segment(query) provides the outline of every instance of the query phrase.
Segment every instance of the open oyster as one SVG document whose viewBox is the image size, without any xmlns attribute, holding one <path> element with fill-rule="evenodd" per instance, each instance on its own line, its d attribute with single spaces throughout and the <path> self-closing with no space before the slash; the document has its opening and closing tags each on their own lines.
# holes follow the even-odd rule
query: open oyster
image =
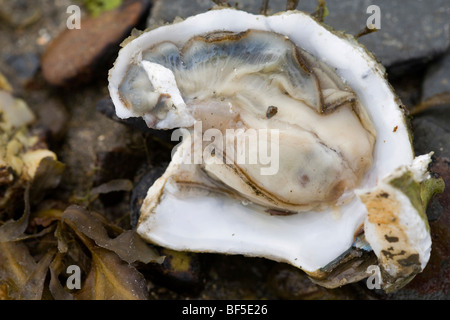
<svg viewBox="0 0 450 320">
<path fill-rule="evenodd" d="M 176 23 L 158 28 L 127 41 L 109 75 L 109 90 L 119 118 L 143 117 L 149 127 L 157 129 L 176 129 L 173 138 L 183 138 L 175 150 L 168 168 L 149 190 L 141 210 L 138 233 L 148 241 L 177 250 L 224 253 L 263 257 L 289 263 L 302 269 L 324 286 L 332 287 L 367 277 L 366 270 L 355 269 L 351 275 L 343 265 L 358 247 L 375 252 L 383 277 L 383 287 L 388 291 L 400 288 L 425 267 L 430 255 L 431 242 L 425 210 L 429 197 L 442 187 L 427 171 L 430 154 L 415 159 L 402 107 L 385 78 L 384 70 L 369 53 L 350 36 L 333 32 L 303 12 L 291 11 L 271 16 L 259 16 L 232 9 L 220 9 L 201 14 Z M 354 255 L 364 260 L 366 254 Z"/>
</svg>

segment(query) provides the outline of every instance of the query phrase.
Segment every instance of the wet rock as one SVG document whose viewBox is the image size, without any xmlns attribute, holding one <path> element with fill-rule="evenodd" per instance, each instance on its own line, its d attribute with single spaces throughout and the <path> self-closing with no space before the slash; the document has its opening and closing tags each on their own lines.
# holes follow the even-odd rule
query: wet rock
<svg viewBox="0 0 450 320">
<path fill-rule="evenodd" d="M 270 283 L 274 291 L 283 299 L 321 299 L 328 291 L 315 284 L 300 270 L 283 265 L 278 265 L 271 274 Z"/>
<path fill-rule="evenodd" d="M 401 1 L 379 0 L 363 0 L 359 1 L 347 0 L 328 0 L 326 3 L 330 13 L 325 19 L 325 23 L 336 29 L 355 35 L 365 28 L 367 20 L 372 14 L 367 12 L 367 8 L 371 5 L 379 5 L 381 13 L 381 30 L 361 38 L 360 42 L 373 52 L 383 65 L 389 68 L 391 73 L 401 73 L 412 65 L 428 62 L 445 51 L 450 47 L 450 7 L 447 0 L 424 1 L 424 0 L 407 2 Z M 212 7 L 212 1 L 202 0 L 193 1 L 185 0 L 168 0 L 164 1 L 156 1 L 155 6 L 149 21 L 149 26 L 166 22 L 172 22 L 176 16 L 184 18 L 197 13 L 203 12 Z M 262 7 L 263 0 L 242 0 L 240 1 L 227 1 L 233 5 L 238 2 L 238 8 L 254 13 L 259 13 Z M 317 7 L 317 1 L 300 1 L 296 9 L 311 13 L 315 12 Z M 268 14 L 284 10 L 286 6 L 286 1 L 279 1 L 271 0 L 269 4 Z"/>
<path fill-rule="evenodd" d="M 207 254 L 202 254 L 203 261 L 208 273 L 204 289 L 201 293 L 201 299 L 208 300 L 256 300 L 277 299 L 267 284 L 267 278 L 271 268 L 277 263 L 266 259 L 246 257 L 239 255 Z"/>
<path fill-rule="evenodd" d="M 354 35 L 365 28 L 367 20 L 373 13 L 367 13 L 367 8 L 371 5 L 379 5 L 381 16 L 381 30 L 360 38 L 360 42 L 373 52 L 383 65 L 391 69 L 390 73 L 399 73 L 414 64 L 427 62 L 446 51 L 450 44 L 450 7 L 447 0 L 427 1 L 423 0 L 406 2 L 402 1 L 378 0 L 368 0 L 356 1 L 347 0 L 343 1 L 326 1 L 330 13 L 325 19 L 325 23 L 338 30 L 342 30 Z M 313 11 L 316 5 L 315 1 L 301 1 L 298 8 L 307 12 Z"/>
<path fill-rule="evenodd" d="M 417 89 L 422 86 L 425 70 L 425 68 L 413 68 L 413 69 L 400 75 L 392 76 L 394 77 L 389 76 L 389 81 L 402 103 L 408 110 L 412 110 L 416 105 L 420 103 L 421 99 L 421 92 Z"/>
<path fill-rule="evenodd" d="M 47 48 L 42 58 L 42 67 L 43 75 L 47 82 L 55 86 L 63 86 L 89 82 L 95 75 L 105 79 L 107 78 L 106 71 L 112 66 L 112 62 L 117 54 L 120 42 L 129 35 L 133 27 L 139 26 L 140 22 L 144 21 L 149 12 L 150 4 L 150 0 L 132 0 L 124 2 L 124 5 L 114 10 L 105 12 L 96 18 L 88 17 L 81 19 L 81 29 L 67 29 L 60 34 Z"/>
<path fill-rule="evenodd" d="M 436 196 L 434 200 L 437 204 L 436 206 L 439 210 L 439 214 L 435 215 L 431 221 L 433 222 L 438 220 L 443 214 L 446 216 L 450 216 L 450 158 L 443 158 L 439 157 L 434 160 L 430 171 L 437 173 L 440 177 L 441 176 L 445 183 L 445 188 L 443 193 Z"/>
<path fill-rule="evenodd" d="M 135 227 L 140 214 L 140 208 L 149 188 L 164 172 L 170 159 L 171 150 L 179 141 L 171 142 L 171 130 L 159 130 L 149 129 L 141 117 L 137 118 L 121 119 L 116 116 L 114 105 L 109 97 L 98 101 L 96 108 L 99 113 L 119 124 L 125 125 L 134 135 L 142 137 L 142 145 L 140 150 L 119 148 L 97 153 L 97 166 L 103 169 L 96 175 L 96 184 L 102 181 L 107 181 L 108 177 L 134 179 L 136 182 L 131 195 L 130 205 L 131 207 L 131 226 Z M 136 176 L 132 176 L 135 172 Z"/>
<path fill-rule="evenodd" d="M 134 152 L 127 146 L 121 146 L 105 151 L 100 151 L 96 153 L 96 167 L 100 168 L 96 173 L 94 177 L 94 185 L 98 186 L 113 180 L 120 179 L 133 179 L 136 172 L 136 168 L 140 165 L 145 158 L 145 154 Z M 117 203 L 121 201 L 125 193 L 126 192 L 120 191 L 99 195 L 103 203 L 109 206 Z"/>
<path fill-rule="evenodd" d="M 424 100 L 438 94 L 445 92 L 450 92 L 450 52 L 447 52 L 446 54 L 435 62 L 431 64 L 427 71 L 425 75 L 425 80 L 423 84 L 422 93 L 422 99 Z"/>
<path fill-rule="evenodd" d="M 36 126 L 43 129 L 46 132 L 48 141 L 51 146 L 60 143 L 64 137 L 67 129 L 67 124 L 69 120 L 69 115 L 67 111 L 61 102 L 54 98 L 49 97 L 45 97 L 45 102 L 41 103 L 35 110 L 38 119 L 37 120 Z"/>
<path fill-rule="evenodd" d="M 433 151 L 437 157 L 450 157 L 450 109 L 448 105 L 446 106 L 441 106 L 431 107 L 426 111 L 416 116 L 412 121 L 414 136 L 414 148 L 417 154 L 424 154 Z"/>
<path fill-rule="evenodd" d="M 374 295 L 366 288 L 357 283 L 351 284 L 335 289 L 326 289 L 323 287 L 312 282 L 310 278 L 301 270 L 286 264 L 277 264 L 271 272 L 268 280 L 271 288 L 277 295 L 279 298 L 289 300 L 331 300 L 354 299 L 373 299 Z"/>
<path fill-rule="evenodd" d="M 177 17 L 184 18 L 207 11 L 216 5 L 212 0 L 156 0 L 148 21 L 148 26 L 159 25 L 168 22 L 172 22 Z M 261 13 L 263 8 L 263 0 L 242 0 L 240 1 L 228 1 L 229 5 L 238 9 L 257 14 Z M 286 0 L 271 0 L 269 3 L 269 7 L 267 11 L 268 14 L 275 13 L 286 9 Z"/>
<path fill-rule="evenodd" d="M 130 199 L 130 213 L 131 227 L 136 228 L 140 214 L 140 209 L 149 189 L 158 178 L 163 174 L 165 170 L 164 165 L 159 167 L 154 167 L 149 169 L 145 168 L 145 172 L 138 180 L 133 189 Z"/>
<path fill-rule="evenodd" d="M 140 131 L 145 132 L 149 132 L 150 129 L 147 126 L 144 120 L 140 117 L 136 117 L 126 119 L 122 119 L 118 118 L 115 111 L 115 107 L 110 97 L 107 97 L 102 99 L 98 102 L 96 107 L 98 111 L 107 117 L 113 120 L 130 126 Z M 162 130 L 157 130 L 160 131 Z"/>
<path fill-rule="evenodd" d="M 142 138 L 139 133 L 134 132 L 129 128 L 121 124 L 115 122 L 105 117 L 96 111 L 95 106 L 98 100 L 95 91 L 103 96 L 106 88 L 98 86 L 96 87 L 86 88 L 76 95 L 72 95 L 70 99 L 65 100 L 67 110 L 70 112 L 70 119 L 67 125 L 64 142 L 61 148 L 60 152 L 63 162 L 67 164 L 67 169 L 63 178 L 60 191 L 63 195 L 67 192 L 77 204 L 83 199 L 98 182 L 107 177 L 115 180 L 114 172 L 108 170 L 103 174 L 102 168 L 97 166 L 100 162 L 105 162 L 97 159 L 111 159 L 115 157 L 107 157 L 108 152 L 114 154 L 114 150 L 127 150 L 126 153 L 134 151 L 138 154 L 143 154 L 145 149 Z"/>
</svg>

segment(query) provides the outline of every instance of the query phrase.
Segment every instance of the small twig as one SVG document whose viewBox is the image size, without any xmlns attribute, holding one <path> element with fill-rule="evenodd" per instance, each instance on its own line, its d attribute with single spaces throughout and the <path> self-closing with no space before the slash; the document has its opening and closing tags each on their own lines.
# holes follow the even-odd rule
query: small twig
<svg viewBox="0 0 450 320">
<path fill-rule="evenodd" d="M 434 95 L 415 106 L 410 112 L 410 115 L 415 116 L 419 115 L 418 114 L 435 107 L 442 106 L 450 106 L 450 92 L 445 92 L 438 94 Z"/>
<path fill-rule="evenodd" d="M 263 2 L 261 10 L 260 9 L 261 14 L 265 15 L 266 16 L 267 16 L 268 6 L 269 0 L 263 0 Z"/>
<path fill-rule="evenodd" d="M 286 5 L 286 10 L 295 10 L 297 8 L 299 1 L 300 0 L 287 0 Z"/>
<path fill-rule="evenodd" d="M 379 30 L 378 29 L 374 27 L 372 28 L 370 28 L 367 26 L 356 35 L 355 36 L 356 40 L 357 39 L 364 36 L 375 32 Z"/>
<path fill-rule="evenodd" d="M 212 2 L 213 2 L 217 5 L 227 7 L 231 7 L 231 6 L 228 2 L 228 0 L 212 0 Z"/>
<path fill-rule="evenodd" d="M 315 12 L 311 14 L 312 16 L 316 18 L 321 22 L 323 22 L 326 14 L 326 4 L 325 0 L 318 0 L 318 6 Z"/>
</svg>

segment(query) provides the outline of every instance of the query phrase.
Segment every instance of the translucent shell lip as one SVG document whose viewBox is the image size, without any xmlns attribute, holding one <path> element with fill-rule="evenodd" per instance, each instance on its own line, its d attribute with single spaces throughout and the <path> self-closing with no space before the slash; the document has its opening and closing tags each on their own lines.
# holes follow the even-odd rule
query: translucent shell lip
<svg viewBox="0 0 450 320">
<path fill-rule="evenodd" d="M 357 199 L 341 207 L 338 214 L 332 208 L 319 212 L 308 212 L 301 215 L 279 216 L 262 215 L 241 204 L 217 198 L 223 210 L 219 210 L 211 195 L 205 195 L 196 199 L 180 199 L 175 197 L 171 191 L 173 175 L 180 169 L 173 163 L 150 190 L 143 206 L 138 231 L 141 236 L 152 242 L 178 250 L 231 253 L 265 257 L 286 262 L 312 273 L 325 266 L 352 246 L 355 231 L 361 226 L 367 214 L 365 206 Z M 400 166 L 411 164 L 414 157 L 407 128 L 399 101 L 385 78 L 384 70 L 368 52 L 352 38 L 327 29 L 308 15 L 296 10 L 268 17 L 255 15 L 231 9 L 221 9 L 194 16 L 180 22 L 149 31 L 131 41 L 122 49 L 109 77 L 109 89 L 118 116 L 122 118 L 141 116 L 125 106 L 121 100 L 118 89 L 131 62 L 141 59 L 143 51 L 160 42 L 170 41 L 181 47 L 191 38 L 214 31 L 244 32 L 249 29 L 269 31 L 284 35 L 299 47 L 318 57 L 334 70 L 359 97 L 374 125 L 377 135 L 374 152 L 374 164 L 364 178 L 362 187 L 366 189 L 375 187 L 379 181 Z"/>
</svg>

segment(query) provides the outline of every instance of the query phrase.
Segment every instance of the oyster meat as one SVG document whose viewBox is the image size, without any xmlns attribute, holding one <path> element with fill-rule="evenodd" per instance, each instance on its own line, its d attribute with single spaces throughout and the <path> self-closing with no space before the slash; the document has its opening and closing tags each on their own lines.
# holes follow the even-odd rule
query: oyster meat
<svg viewBox="0 0 450 320">
<path fill-rule="evenodd" d="M 424 268 L 429 258 L 431 243 L 425 211 L 428 197 L 419 198 L 425 184 L 430 196 L 443 186 L 427 172 L 431 154 L 415 158 L 402 106 L 386 80 L 384 69 L 353 37 L 333 31 L 301 11 L 289 11 L 271 16 L 259 16 L 232 9 L 220 9 L 201 14 L 176 23 L 145 32 L 126 41 L 109 76 L 109 90 L 119 118 L 142 117 L 151 129 L 176 129 L 172 137 L 179 143 L 165 172 L 149 190 L 141 210 L 138 233 L 150 242 L 177 250 L 239 254 L 263 257 L 292 264 L 304 270 L 313 278 L 326 279 L 330 264 L 334 265 L 350 250 L 358 250 L 355 240 L 376 255 L 383 274 L 383 287 L 387 290 L 397 290 Z M 356 281 L 368 276 L 363 269 L 349 281 Z M 387 239 L 397 239 L 397 246 Z"/>
</svg>

